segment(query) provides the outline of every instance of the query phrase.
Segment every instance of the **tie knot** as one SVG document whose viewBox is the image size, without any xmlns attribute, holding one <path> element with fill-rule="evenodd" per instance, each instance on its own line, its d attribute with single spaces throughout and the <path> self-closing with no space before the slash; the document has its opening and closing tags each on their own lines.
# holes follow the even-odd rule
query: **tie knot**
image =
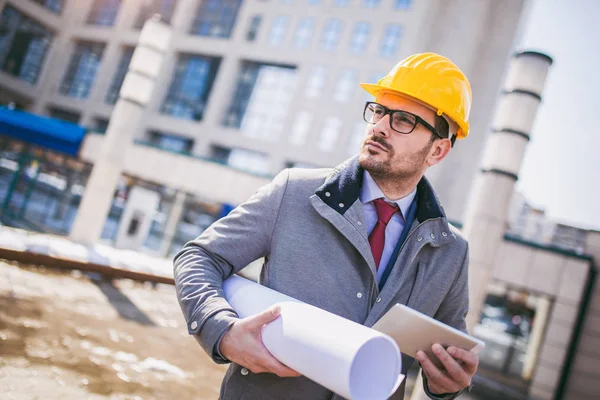
<svg viewBox="0 0 600 400">
<path fill-rule="evenodd" d="M 382 222 L 387 225 L 394 213 L 400 210 L 396 204 L 391 205 L 381 198 L 373 200 L 378 216 L 378 220 Z"/>
</svg>

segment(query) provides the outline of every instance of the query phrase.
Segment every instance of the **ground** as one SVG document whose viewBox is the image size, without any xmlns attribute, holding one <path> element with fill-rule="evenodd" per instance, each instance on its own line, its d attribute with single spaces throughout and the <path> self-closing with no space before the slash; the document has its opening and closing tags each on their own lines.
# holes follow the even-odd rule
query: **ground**
<svg viewBox="0 0 600 400">
<path fill-rule="evenodd" d="M 68 273 L 0 261 L 0 399 L 216 399 L 225 367 L 213 363 L 188 333 L 172 286 L 160 285 L 155 287 L 125 280 L 110 282 L 90 278 L 77 272 Z"/>
</svg>

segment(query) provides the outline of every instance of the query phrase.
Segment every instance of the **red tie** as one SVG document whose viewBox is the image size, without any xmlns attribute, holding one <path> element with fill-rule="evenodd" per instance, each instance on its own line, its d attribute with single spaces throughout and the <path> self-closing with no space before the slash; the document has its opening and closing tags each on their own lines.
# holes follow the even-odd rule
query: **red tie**
<svg viewBox="0 0 600 400">
<path fill-rule="evenodd" d="M 375 226 L 369 236 L 369 241 L 376 266 L 376 269 L 378 269 L 385 243 L 385 230 L 388 223 L 395 212 L 399 210 L 396 204 L 392 205 L 386 202 L 381 198 L 373 200 L 373 203 L 376 209 L 378 216 L 378 220 Z"/>
</svg>

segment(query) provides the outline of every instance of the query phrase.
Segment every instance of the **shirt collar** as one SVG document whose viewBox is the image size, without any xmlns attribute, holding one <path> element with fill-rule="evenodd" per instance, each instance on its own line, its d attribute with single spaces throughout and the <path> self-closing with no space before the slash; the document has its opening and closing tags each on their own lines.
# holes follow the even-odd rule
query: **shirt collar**
<svg viewBox="0 0 600 400">
<path fill-rule="evenodd" d="M 396 203 L 401 211 L 402 218 L 404 219 L 408 212 L 408 210 L 416 195 L 416 188 L 409 194 L 403 198 L 395 201 L 389 200 L 383 193 L 369 173 L 365 170 L 363 173 L 363 181 L 359 196 L 361 202 L 365 204 L 378 198 L 382 198 L 389 203 Z"/>
</svg>

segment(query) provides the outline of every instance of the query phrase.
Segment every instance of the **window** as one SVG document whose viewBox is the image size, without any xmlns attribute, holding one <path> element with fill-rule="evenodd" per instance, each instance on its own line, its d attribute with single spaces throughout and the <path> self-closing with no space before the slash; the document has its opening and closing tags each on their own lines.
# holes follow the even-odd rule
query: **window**
<svg viewBox="0 0 600 400">
<path fill-rule="evenodd" d="M 198 121 L 202 119 L 205 108 L 221 59 L 196 55 L 181 55 L 178 60 L 175 69 L 173 78 L 166 98 L 162 107 L 162 113 L 176 117 Z"/>
<path fill-rule="evenodd" d="M 230 149 L 218 146 L 214 146 L 212 151 L 214 160 L 225 164 L 237 169 L 263 175 L 269 173 L 270 166 L 268 157 L 266 154 L 239 148 Z"/>
<path fill-rule="evenodd" d="M 273 21 L 269 38 L 269 44 L 276 46 L 282 43 L 284 39 L 286 32 L 287 26 L 289 22 L 289 16 L 276 16 Z"/>
<path fill-rule="evenodd" d="M 109 104 L 114 104 L 119 97 L 119 93 L 127 72 L 133 54 L 134 48 L 123 48 L 121 58 L 118 65 L 114 76 L 105 98 L 105 102 Z"/>
<path fill-rule="evenodd" d="M 360 122 L 355 125 L 355 128 L 350 137 L 348 143 L 347 152 L 347 156 L 350 157 L 357 154 L 360 150 L 362 143 L 365 139 L 367 126 L 365 122 Z"/>
<path fill-rule="evenodd" d="M 396 9 L 400 9 L 405 10 L 410 9 L 410 8 L 412 4 L 412 0 L 394 0 L 394 8 Z"/>
<path fill-rule="evenodd" d="M 324 152 L 331 152 L 334 148 L 340 134 L 341 128 L 341 119 L 334 117 L 329 117 L 325 119 L 323 128 L 319 142 L 317 144 L 317 148 Z"/>
<path fill-rule="evenodd" d="M 335 19 L 330 19 L 326 24 L 323 31 L 321 39 L 321 49 L 326 51 L 330 51 L 334 50 L 337 46 L 339 41 L 342 28 L 342 21 Z"/>
<path fill-rule="evenodd" d="M 327 70 L 325 66 L 315 66 L 312 70 L 310 75 L 308 78 L 305 89 L 305 96 L 308 98 L 316 98 L 322 95 L 324 88 L 326 84 L 327 74 Z"/>
<path fill-rule="evenodd" d="M 292 67 L 273 65 L 246 61 L 242 63 L 237 80 L 237 86 L 223 120 L 223 125 L 239 129 L 244 136 L 268 140 L 276 140 L 285 129 L 285 121 L 290 103 L 292 99 L 296 84 L 296 69 Z"/>
<path fill-rule="evenodd" d="M 31 0 L 36 3 L 37 3 L 46 8 L 54 13 L 59 14 L 61 13 L 63 4 L 63 0 Z"/>
<path fill-rule="evenodd" d="M 95 0 L 90 11 L 87 22 L 91 24 L 106 26 L 113 26 L 120 6 L 121 0 Z"/>
<path fill-rule="evenodd" d="M 104 118 L 94 118 L 93 123 L 91 130 L 94 132 L 104 134 L 106 133 L 109 124 L 109 120 Z"/>
<path fill-rule="evenodd" d="M 289 137 L 289 142 L 294 145 L 301 146 L 305 144 L 310 128 L 312 120 L 311 113 L 304 111 L 297 113 L 296 118 Z"/>
<path fill-rule="evenodd" d="M 0 66 L 2 70 L 31 84 L 36 84 L 49 47 L 53 39 L 53 34 L 46 28 L 34 20 L 25 16 L 11 6 L 5 6 L 0 16 Z"/>
<path fill-rule="evenodd" d="M 177 1 L 178 0 L 145 0 L 141 6 L 141 9 L 136 22 L 135 28 L 140 29 L 148 19 L 152 18 L 153 16 L 157 14 L 161 16 L 161 21 L 170 24 Z"/>
<path fill-rule="evenodd" d="M 398 51 L 403 30 L 402 26 L 397 24 L 389 24 L 386 28 L 381 44 L 380 51 L 380 55 L 383 57 L 392 57 L 396 56 Z"/>
<path fill-rule="evenodd" d="M 177 153 L 189 153 L 192 149 L 194 144 L 194 140 L 189 138 L 185 138 L 174 134 L 161 132 L 157 131 L 150 131 L 150 143 L 164 150 Z"/>
<path fill-rule="evenodd" d="M 260 15 L 256 15 L 252 17 L 247 33 L 246 38 L 247 41 L 255 41 L 258 34 L 258 31 L 262 22 L 262 16 Z"/>
<path fill-rule="evenodd" d="M 350 69 L 343 69 L 340 74 L 338 81 L 335 88 L 333 97 L 335 101 L 340 102 L 348 102 L 352 95 L 357 84 L 358 75 L 356 70 Z"/>
<path fill-rule="evenodd" d="M 368 44 L 371 28 L 370 23 L 364 22 L 357 22 L 354 29 L 350 43 L 350 53 L 356 55 L 360 55 L 364 53 Z"/>
<path fill-rule="evenodd" d="M 201 0 L 200 4 L 192 25 L 191 34 L 195 35 L 222 38 L 229 38 L 232 30 L 241 4 L 241 0 Z"/>
<path fill-rule="evenodd" d="M 295 47 L 300 49 L 305 48 L 309 46 L 311 41 L 314 24 L 314 18 L 309 17 L 305 17 L 300 20 L 297 27 L 295 37 Z"/>
<path fill-rule="evenodd" d="M 323 0 L 308 0 L 309 5 L 320 5 L 322 1 Z"/>
<path fill-rule="evenodd" d="M 351 0 L 335 0 L 335 6 L 338 7 L 342 8 L 343 7 L 348 7 L 350 4 Z"/>
<path fill-rule="evenodd" d="M 363 0 L 363 7 L 366 8 L 377 8 L 379 5 L 381 0 Z"/>
<path fill-rule="evenodd" d="M 52 118 L 54 118 L 69 122 L 75 123 L 79 123 L 81 117 L 80 113 L 63 109 L 56 107 L 52 107 L 48 109 L 48 115 Z"/>
<path fill-rule="evenodd" d="M 97 71 L 100 65 L 102 56 L 104 49 L 104 45 L 99 43 L 89 42 L 78 42 L 76 46 L 65 74 L 59 90 L 61 94 L 77 98 L 87 98 L 94 82 Z"/>
</svg>

